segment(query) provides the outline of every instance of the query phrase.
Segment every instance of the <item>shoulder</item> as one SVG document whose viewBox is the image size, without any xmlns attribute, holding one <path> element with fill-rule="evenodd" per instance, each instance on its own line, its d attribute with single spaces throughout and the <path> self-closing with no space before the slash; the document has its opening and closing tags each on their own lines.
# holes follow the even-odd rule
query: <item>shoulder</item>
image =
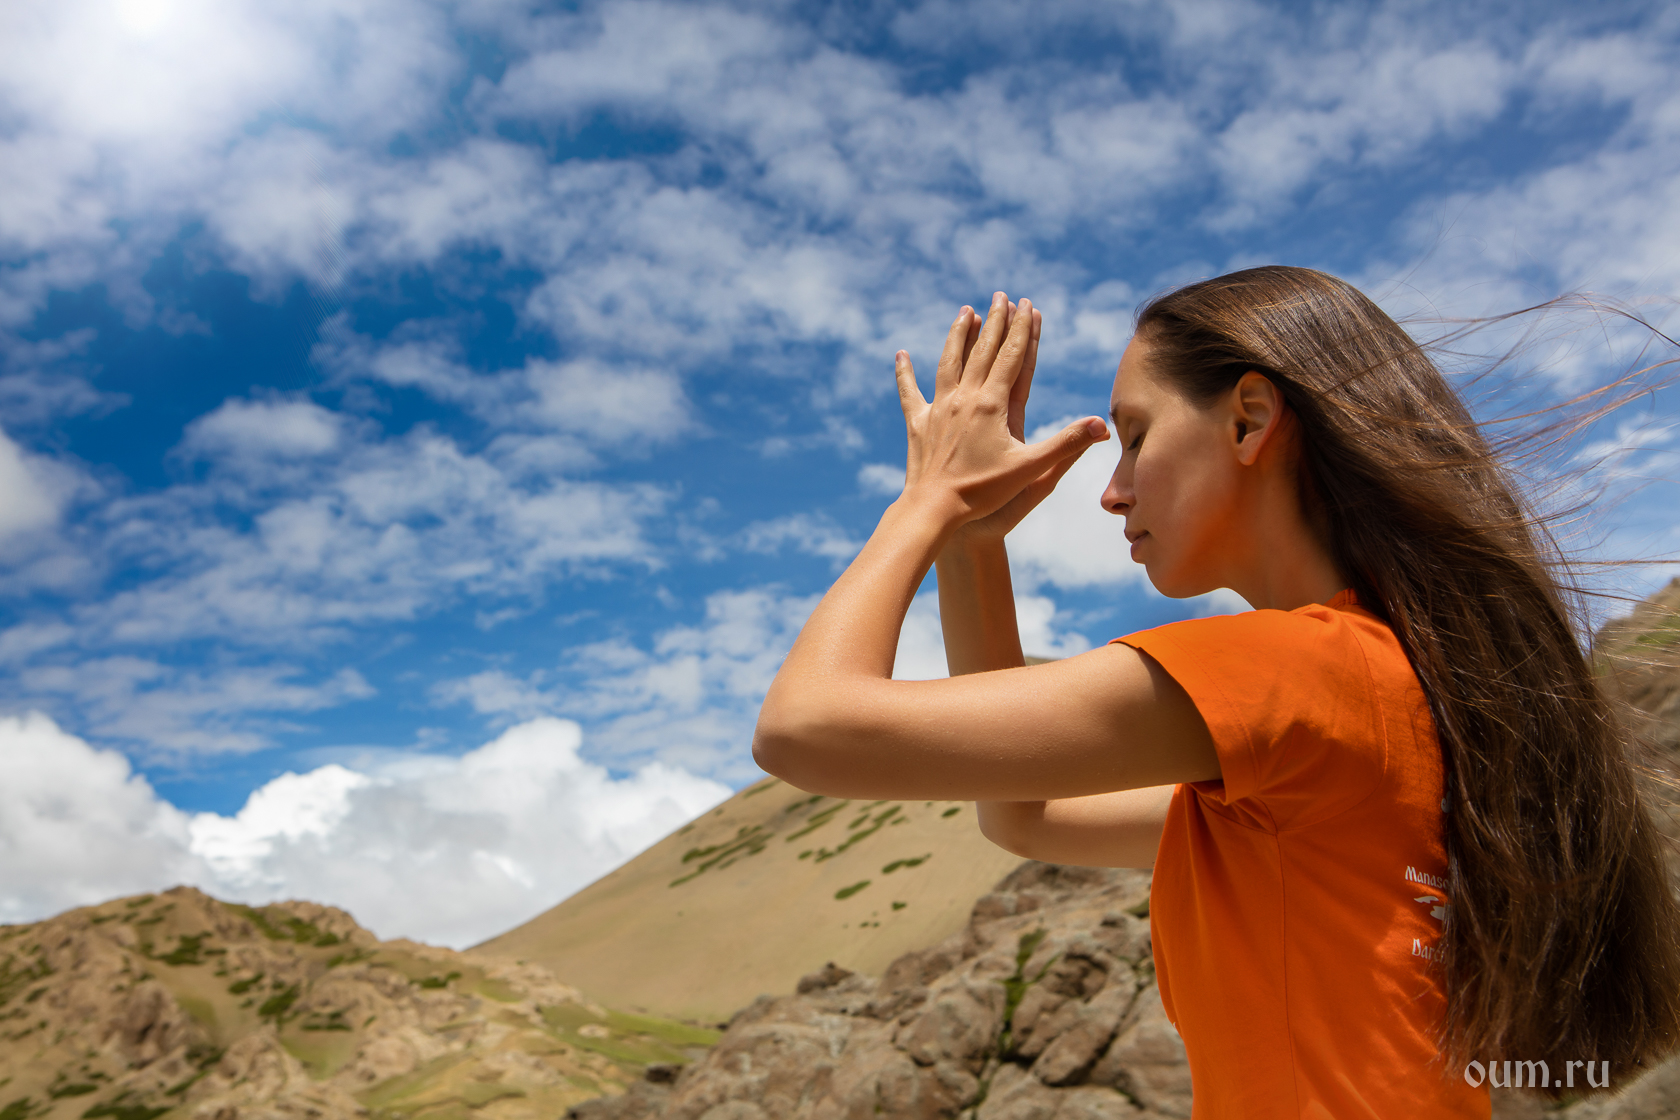
<svg viewBox="0 0 1680 1120">
<path fill-rule="evenodd" d="M 1332 606 L 1315 604 L 1291 611 L 1265 609 L 1176 622 L 1116 638 L 1114 643 L 1124 644 L 1164 661 L 1163 655 L 1187 655 L 1199 660 L 1233 661 L 1235 667 L 1261 668 L 1260 658 L 1285 658 L 1297 669 L 1305 662 L 1342 658 L 1359 652 L 1366 643 L 1394 640 L 1385 625 L 1373 616 Z"/>
</svg>

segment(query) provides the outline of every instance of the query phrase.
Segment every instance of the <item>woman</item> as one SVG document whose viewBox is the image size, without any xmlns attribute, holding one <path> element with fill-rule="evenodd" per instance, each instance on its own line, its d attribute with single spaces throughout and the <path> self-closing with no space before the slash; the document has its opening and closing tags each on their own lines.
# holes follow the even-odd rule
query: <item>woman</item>
<svg viewBox="0 0 1680 1120">
<path fill-rule="evenodd" d="M 1054 862 L 1155 868 L 1150 910 L 1161 995 L 1189 1051 L 1196 1117 L 1488 1117 L 1487 1062 L 1546 1062 L 1538 1088 L 1554 1097 L 1590 1089 L 1584 1062 L 1609 1062 L 1614 1087 L 1680 1041 L 1680 919 L 1621 733 L 1596 685 L 1530 516 L 1465 409 L 1417 344 L 1352 286 L 1312 270 L 1267 266 L 1190 285 L 1146 305 L 1116 375 L 1110 411 L 1124 453 L 1103 496 L 1157 590 L 1176 598 L 1233 588 L 1255 611 L 1164 626 L 1055 663 L 1023 666 L 1003 538 L 1108 427 L 1091 417 L 1034 446 L 1021 439 L 1042 316 L 997 294 L 983 325 L 966 306 L 950 328 L 929 405 L 902 350 L 896 368 L 909 439 L 906 486 L 862 551 L 812 614 L 766 697 L 753 749 L 760 765 L 803 789 L 844 797 L 975 799 L 986 835 L 1014 853 Z M 916 683 L 890 680 L 901 619 L 929 566 L 935 564 L 951 679 Z"/>
</svg>

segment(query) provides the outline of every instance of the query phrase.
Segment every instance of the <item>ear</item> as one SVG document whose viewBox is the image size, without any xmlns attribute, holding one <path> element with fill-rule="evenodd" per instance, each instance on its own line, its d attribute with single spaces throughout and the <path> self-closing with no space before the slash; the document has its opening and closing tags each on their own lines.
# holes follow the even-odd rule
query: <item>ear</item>
<svg viewBox="0 0 1680 1120">
<path fill-rule="evenodd" d="M 1286 406 L 1280 391 L 1270 380 L 1256 371 L 1251 370 L 1243 374 L 1230 393 L 1230 421 L 1237 459 L 1248 467 L 1257 463 L 1264 448 L 1275 440 L 1284 422 Z"/>
</svg>

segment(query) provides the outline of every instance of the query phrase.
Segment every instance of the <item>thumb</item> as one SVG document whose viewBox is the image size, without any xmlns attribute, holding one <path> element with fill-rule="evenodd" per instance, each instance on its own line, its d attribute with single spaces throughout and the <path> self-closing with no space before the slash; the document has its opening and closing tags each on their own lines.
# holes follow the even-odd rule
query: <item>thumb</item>
<svg viewBox="0 0 1680 1120">
<path fill-rule="evenodd" d="M 1099 417 L 1087 417 L 1069 424 L 1060 432 L 1034 444 L 1026 449 L 1032 460 L 1039 465 L 1039 470 L 1047 470 L 1064 461 L 1075 459 L 1095 443 L 1106 441 L 1110 437 L 1106 423 Z"/>
</svg>

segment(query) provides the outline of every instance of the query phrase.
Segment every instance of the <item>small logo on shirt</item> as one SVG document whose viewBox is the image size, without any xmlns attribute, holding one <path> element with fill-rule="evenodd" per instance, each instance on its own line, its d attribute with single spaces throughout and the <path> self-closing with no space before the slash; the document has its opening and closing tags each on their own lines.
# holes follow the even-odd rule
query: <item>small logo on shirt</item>
<svg viewBox="0 0 1680 1120">
<path fill-rule="evenodd" d="M 1442 895 L 1431 893 L 1423 893 L 1412 900 L 1418 903 L 1430 906 L 1430 916 L 1444 925 L 1450 910 L 1450 905 Z M 1403 878 L 1408 882 L 1432 888 L 1445 893 L 1446 883 L 1443 877 L 1417 871 L 1413 866 L 1406 866 Z"/>
</svg>

